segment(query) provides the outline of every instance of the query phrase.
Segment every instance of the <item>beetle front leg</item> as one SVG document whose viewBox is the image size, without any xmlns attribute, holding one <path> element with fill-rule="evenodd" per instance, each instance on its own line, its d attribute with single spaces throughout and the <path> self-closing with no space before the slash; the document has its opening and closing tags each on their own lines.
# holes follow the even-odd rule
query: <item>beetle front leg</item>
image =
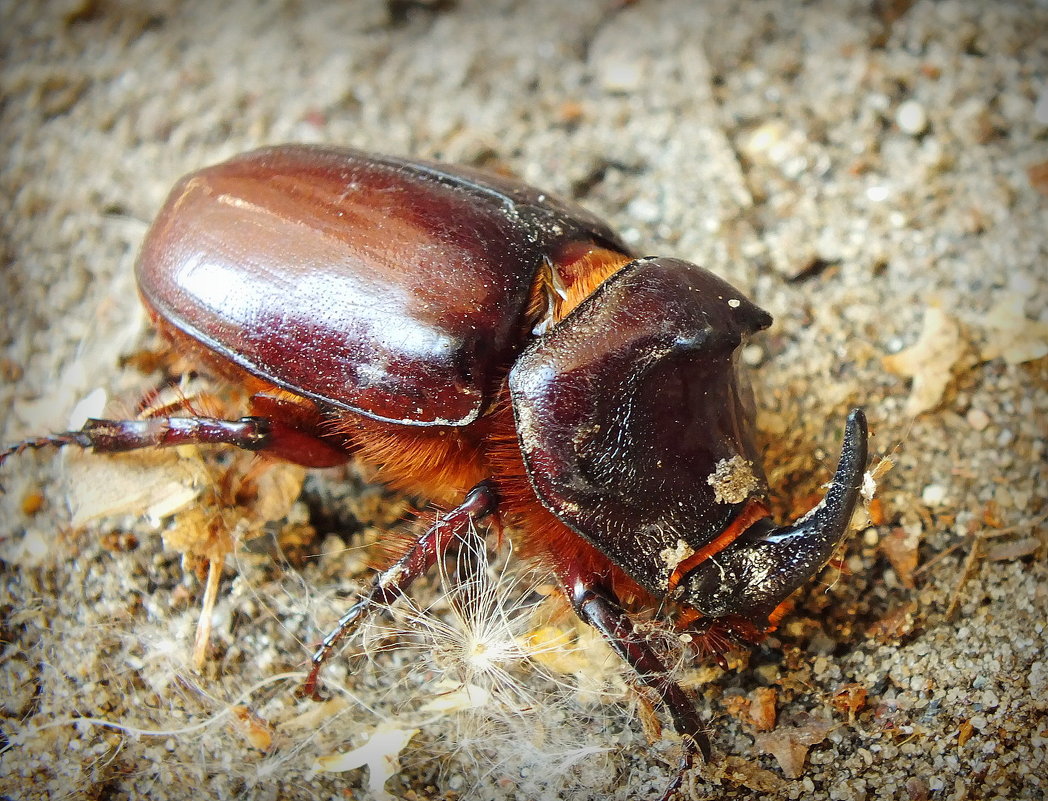
<svg viewBox="0 0 1048 801">
<path fill-rule="evenodd" d="M 323 639 L 311 659 L 312 667 L 298 694 L 319 700 L 318 681 L 320 670 L 338 643 L 350 635 L 369 612 L 379 606 L 391 603 L 402 595 L 416 578 L 428 571 L 455 540 L 462 537 L 470 524 L 477 522 L 496 511 L 498 503 L 497 493 L 489 482 L 482 482 L 469 491 L 462 504 L 440 516 L 401 559 L 376 575 L 369 591 L 344 613 L 335 626 Z"/>
<path fill-rule="evenodd" d="M 680 787 L 684 774 L 692 765 L 697 750 L 707 762 L 711 757 L 711 748 L 702 720 L 692 700 L 678 683 L 674 681 L 646 638 L 636 633 L 633 623 L 612 593 L 593 578 L 576 577 L 569 585 L 569 598 L 575 611 L 581 619 L 598 630 L 622 659 L 634 669 L 643 683 L 654 690 L 669 711 L 676 730 L 683 740 L 683 752 L 676 777 L 662 797 L 662 801 L 667 801 Z"/>
</svg>

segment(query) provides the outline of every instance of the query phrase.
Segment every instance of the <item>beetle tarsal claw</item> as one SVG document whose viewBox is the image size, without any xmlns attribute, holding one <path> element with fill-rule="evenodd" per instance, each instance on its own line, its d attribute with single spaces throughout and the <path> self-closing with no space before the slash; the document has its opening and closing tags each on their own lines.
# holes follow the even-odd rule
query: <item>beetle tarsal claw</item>
<svg viewBox="0 0 1048 801">
<path fill-rule="evenodd" d="M 848 416 L 841 456 L 828 490 L 818 505 L 792 524 L 776 527 L 766 519 L 758 522 L 728 547 L 694 569 L 683 580 L 686 601 L 708 617 L 737 615 L 766 626 L 769 614 L 795 590 L 810 579 L 824 567 L 848 532 L 852 513 L 857 502 L 867 461 L 867 421 L 861 409 L 855 409 Z"/>
</svg>

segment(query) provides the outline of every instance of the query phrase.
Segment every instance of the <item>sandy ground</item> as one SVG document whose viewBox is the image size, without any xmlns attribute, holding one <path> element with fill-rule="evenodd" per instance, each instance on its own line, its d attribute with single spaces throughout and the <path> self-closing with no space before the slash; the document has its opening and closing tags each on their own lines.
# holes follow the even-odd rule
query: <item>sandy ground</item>
<svg viewBox="0 0 1048 801">
<path fill-rule="evenodd" d="M 874 458 L 891 457 L 871 518 L 771 640 L 721 668 L 689 662 L 679 670 L 708 719 L 718 760 L 689 777 L 691 798 L 922 799 L 1048 798 L 1048 599 L 1046 526 L 1048 83 L 1048 8 L 1035 2 L 658 2 L 306 2 L 69 2 L 0 4 L 0 198 L 3 266 L 0 440 L 59 430 L 87 412 L 127 413 L 159 380 L 130 273 L 140 239 L 172 183 L 185 172 L 263 143 L 333 142 L 504 169 L 605 215 L 640 251 L 687 257 L 727 277 L 776 316 L 776 325 L 747 349 L 770 479 L 783 511 L 804 510 L 831 471 L 846 409 L 863 404 L 872 420 Z M 190 453 L 120 459 L 24 453 L 2 467 L 1 793 L 12 798 L 358 798 L 375 797 L 519 799 L 656 798 L 671 772 L 675 752 L 613 658 L 561 616 L 544 629 L 527 616 L 543 580 L 494 575 L 481 619 L 457 620 L 455 579 L 431 576 L 406 604 L 324 673 L 333 700 L 321 706 L 292 696 L 310 647 L 361 585 L 382 532 L 409 533 L 408 501 L 370 485 L 357 468 L 308 476 L 274 470 L 261 502 L 234 497 L 245 463 Z M 193 668 L 193 639 L 204 589 L 200 559 L 228 549 L 203 666 Z M 501 680 L 469 673 L 464 643 L 487 620 L 504 646 Z M 325 773 L 316 760 L 364 745 L 371 768 Z M 565 645 L 532 660 L 511 647 L 521 634 L 552 638 Z"/>
</svg>

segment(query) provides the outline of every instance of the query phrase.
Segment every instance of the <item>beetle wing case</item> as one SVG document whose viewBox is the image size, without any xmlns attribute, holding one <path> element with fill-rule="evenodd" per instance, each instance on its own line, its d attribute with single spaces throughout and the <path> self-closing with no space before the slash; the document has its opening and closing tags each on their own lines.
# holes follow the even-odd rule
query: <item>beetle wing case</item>
<svg viewBox="0 0 1048 801">
<path fill-rule="evenodd" d="M 736 378 L 735 352 L 744 335 L 769 326 L 772 318 L 724 281 L 693 264 L 667 257 L 634 260 L 611 278 L 544 337 L 525 349 L 508 376 L 520 443 L 531 483 L 544 505 L 656 596 L 666 596 L 676 567 L 716 538 L 738 517 L 751 497 L 764 495 L 764 482 Z M 716 485 L 726 466 L 745 475 L 734 491 Z"/>
<path fill-rule="evenodd" d="M 628 249 L 608 227 L 589 212 L 518 182 L 463 168 L 377 156 L 348 149 L 291 145 L 258 150 L 191 174 L 175 187 L 147 236 L 137 267 L 140 292 L 155 317 L 256 375 L 299 394 L 378 419 L 410 425 L 469 425 L 489 406 L 503 370 L 523 344 L 518 332 L 529 289 L 544 257 L 570 242 L 591 241 L 628 254 Z"/>
</svg>

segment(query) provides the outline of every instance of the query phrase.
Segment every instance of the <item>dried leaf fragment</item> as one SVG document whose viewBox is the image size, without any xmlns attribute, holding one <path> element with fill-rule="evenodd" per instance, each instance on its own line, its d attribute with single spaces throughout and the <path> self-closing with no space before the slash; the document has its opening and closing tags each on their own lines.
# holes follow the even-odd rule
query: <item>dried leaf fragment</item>
<svg viewBox="0 0 1048 801">
<path fill-rule="evenodd" d="M 988 561 L 1010 561 L 1032 555 L 1041 547 L 1041 541 L 1036 537 L 1026 537 L 1014 541 L 998 544 L 988 549 L 985 556 Z"/>
<path fill-rule="evenodd" d="M 722 775 L 727 779 L 751 790 L 767 793 L 774 793 L 782 789 L 785 783 L 780 777 L 773 772 L 764 769 L 752 762 L 743 758 L 729 755 L 713 764 L 721 766 Z"/>
<path fill-rule="evenodd" d="M 542 625 L 528 632 L 523 645 L 526 652 L 530 654 L 535 661 L 544 667 L 558 673 L 569 675 L 585 670 L 590 660 L 582 650 L 575 647 L 574 633 L 551 625 Z"/>
<path fill-rule="evenodd" d="M 873 497 L 869 502 L 867 506 L 867 512 L 871 525 L 876 526 L 884 525 L 887 519 L 884 509 L 882 500 L 877 497 Z"/>
<path fill-rule="evenodd" d="M 123 515 L 143 515 L 155 521 L 194 506 L 210 478 L 199 463 L 179 458 L 175 452 L 168 450 L 143 450 L 132 453 L 107 455 L 104 459 L 74 451 L 67 451 L 66 462 L 67 495 L 72 512 L 71 525 L 80 528 L 95 520 Z"/>
<path fill-rule="evenodd" d="M 834 695 L 831 702 L 839 714 L 847 714 L 849 722 L 854 722 L 857 713 L 867 705 L 868 692 L 864 686 L 855 682 L 842 685 Z"/>
<path fill-rule="evenodd" d="M 884 643 L 895 643 L 899 641 L 913 630 L 916 624 L 914 616 L 918 605 L 915 601 L 908 601 L 892 608 L 886 614 L 867 629 L 867 635 Z"/>
<path fill-rule="evenodd" d="M 281 722 L 281 730 L 286 733 L 314 732 L 349 706 L 349 703 L 343 695 L 336 695 L 331 698 L 320 703 L 309 702 L 304 712 Z"/>
<path fill-rule="evenodd" d="M 255 484 L 254 497 L 244 507 L 245 522 L 249 530 L 247 537 L 254 535 L 267 523 L 285 518 L 289 515 L 292 507 L 301 494 L 306 472 L 305 468 L 293 464 L 268 462 L 259 464 L 262 469 L 254 471 L 253 479 Z"/>
<path fill-rule="evenodd" d="M 526 634 L 523 650 L 538 664 L 556 673 L 573 676 L 575 680 L 577 701 L 584 705 L 599 703 L 606 699 L 606 686 L 622 684 L 622 675 L 607 643 L 596 630 L 580 621 L 575 621 L 573 630 L 564 630 L 554 625 L 541 625 Z"/>
<path fill-rule="evenodd" d="M 942 310 L 936 307 L 928 307 L 925 311 L 920 335 L 912 346 L 895 354 L 885 356 L 882 360 L 884 367 L 897 375 L 912 378 L 912 386 L 906 409 L 908 415 L 916 416 L 934 408 L 940 403 L 951 378 L 953 367 L 963 358 L 967 347 L 957 323 Z"/>
<path fill-rule="evenodd" d="M 240 732 L 251 747 L 264 752 L 268 750 L 272 744 L 273 736 L 272 726 L 265 720 L 243 705 L 237 705 L 232 708 L 232 718 Z"/>
<path fill-rule="evenodd" d="M 380 801 L 391 801 L 395 797 L 385 790 L 385 782 L 400 770 L 400 754 L 419 730 L 418 728 L 403 729 L 398 726 L 395 720 L 378 725 L 362 746 L 342 754 L 334 754 L 318 758 L 314 766 L 315 770 L 326 772 L 341 772 L 363 767 L 369 768 L 368 789 L 374 798 Z"/>
<path fill-rule="evenodd" d="M 792 779 L 799 778 L 802 774 L 808 751 L 810 747 L 823 741 L 833 727 L 833 723 L 808 716 L 796 719 L 795 724 L 783 725 L 773 731 L 756 735 L 755 744 L 762 752 L 771 754 L 779 764 L 785 776 Z"/>
<path fill-rule="evenodd" d="M 764 732 L 770 731 L 775 728 L 777 692 L 772 687 L 759 687 L 754 692 L 749 707 L 749 717 L 757 731 Z"/>
<path fill-rule="evenodd" d="M 983 319 L 986 339 L 980 353 L 981 358 L 986 361 L 999 357 L 1009 364 L 1018 364 L 1041 358 L 1048 354 L 1048 321 L 1028 319 L 1024 313 L 1025 296 L 1018 292 L 1008 292 L 990 310 Z"/>
<path fill-rule="evenodd" d="M 491 695 L 489 691 L 475 684 L 463 684 L 448 692 L 442 692 L 420 707 L 420 711 L 442 715 L 481 708 L 487 705 L 491 700 Z"/>
<path fill-rule="evenodd" d="M 914 588 L 913 574 L 918 562 L 918 549 L 920 538 L 919 530 L 915 531 L 909 531 L 901 527 L 895 527 L 888 534 L 880 540 L 879 545 L 882 551 L 888 559 L 903 585 L 908 588 Z"/>
</svg>

